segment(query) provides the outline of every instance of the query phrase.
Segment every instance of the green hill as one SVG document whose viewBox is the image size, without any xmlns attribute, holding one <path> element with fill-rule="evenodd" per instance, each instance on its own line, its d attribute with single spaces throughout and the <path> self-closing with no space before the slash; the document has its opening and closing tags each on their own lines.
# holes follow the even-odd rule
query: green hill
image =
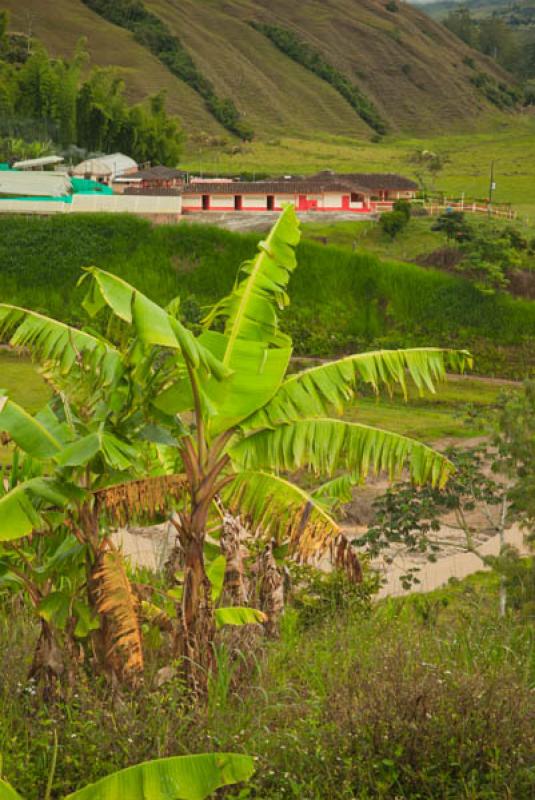
<svg viewBox="0 0 535 800">
<path fill-rule="evenodd" d="M 157 16 L 172 35 L 176 37 L 220 98 L 232 98 L 244 121 L 252 127 L 256 137 L 265 138 L 283 134 L 306 137 L 328 134 L 367 138 L 375 134 L 363 114 L 358 113 L 340 89 L 340 80 L 372 107 L 389 131 L 417 134 L 480 128 L 486 119 L 503 113 L 487 85 L 508 84 L 508 78 L 488 58 L 478 55 L 419 10 L 404 3 L 387 3 L 383 0 L 308 0 L 300 3 L 269 0 L 144 0 L 144 10 Z M 132 32 L 105 19 L 88 0 L 55 0 L 54 4 L 33 0 L 5 0 L 0 4 L 11 11 L 11 29 L 39 37 L 53 54 L 70 54 L 79 36 L 86 36 L 93 63 L 117 66 L 125 79 L 131 99 L 141 99 L 163 88 L 168 92 L 168 107 L 181 116 L 192 140 L 204 135 L 228 135 L 210 112 L 200 94 L 176 76 Z M 325 64 L 331 79 L 302 63 L 303 59 L 278 47 L 265 29 L 275 29 L 296 40 L 311 62 Z M 118 3 L 108 0 L 99 6 L 117 9 Z M 255 29 L 250 22 L 262 23 L 263 30 Z M 481 83 L 480 75 L 490 76 Z"/>
</svg>

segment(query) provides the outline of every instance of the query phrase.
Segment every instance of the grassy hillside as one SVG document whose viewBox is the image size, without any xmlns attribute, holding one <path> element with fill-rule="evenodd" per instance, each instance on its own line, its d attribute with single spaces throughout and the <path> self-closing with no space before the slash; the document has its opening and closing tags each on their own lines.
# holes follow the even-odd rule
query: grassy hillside
<svg viewBox="0 0 535 800">
<path fill-rule="evenodd" d="M 146 0 L 145 8 L 158 15 L 181 40 L 221 96 L 230 96 L 260 138 L 283 133 L 302 136 L 325 133 L 365 138 L 372 133 L 347 102 L 326 82 L 284 54 L 267 37 L 250 26 L 252 19 L 293 31 L 374 103 L 392 131 L 422 132 L 432 130 L 471 128 L 500 113 L 470 81 L 482 70 L 500 80 L 508 81 L 489 60 L 468 50 L 464 45 L 422 13 L 401 2 L 395 12 L 387 10 L 382 0 L 310 0 L 306 3 L 289 3 L 284 0 L 157 0 Z M 141 98 L 163 87 L 168 91 L 170 108 L 180 113 L 189 132 L 221 133 L 198 96 L 164 67 L 126 31 L 104 20 L 78 0 L 59 0 L 53 4 L 30 0 L 4 0 L 3 5 L 12 12 L 12 28 L 27 31 L 29 27 L 55 54 L 69 53 L 78 36 L 86 35 L 94 63 L 119 65 L 134 97 Z M 467 64 L 469 53 L 474 60 L 474 67 Z"/>
<path fill-rule="evenodd" d="M 535 328 L 535 303 L 516 301 L 507 296 L 483 296 L 467 281 L 412 265 L 377 260 L 376 256 L 305 242 L 299 248 L 299 267 L 290 284 L 292 304 L 282 323 L 293 336 L 298 353 L 323 356 L 376 344 L 390 346 L 417 344 L 468 346 L 479 354 L 478 370 L 508 376 L 522 376 L 533 363 Z M 121 275 L 159 302 L 167 302 L 177 294 L 181 296 L 184 318 L 193 323 L 202 317 L 202 307 L 213 303 L 232 287 L 238 264 L 254 253 L 258 236 L 240 235 L 204 226 L 175 225 L 152 228 L 148 222 L 127 216 L 86 216 L 45 219 L 0 218 L 0 297 L 13 303 L 28 306 L 76 323 L 84 320 L 80 306 L 82 290 L 75 287 L 82 267 L 95 264 Z"/>
</svg>

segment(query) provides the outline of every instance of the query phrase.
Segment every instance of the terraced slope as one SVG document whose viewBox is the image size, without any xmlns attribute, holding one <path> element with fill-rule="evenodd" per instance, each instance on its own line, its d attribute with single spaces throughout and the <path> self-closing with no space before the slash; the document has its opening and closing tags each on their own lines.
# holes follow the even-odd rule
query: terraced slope
<svg viewBox="0 0 535 800">
<path fill-rule="evenodd" d="M 386 0 L 174 0 L 143 0 L 147 9 L 159 16 L 182 42 L 221 97 L 230 96 L 246 120 L 253 126 L 256 136 L 268 138 L 279 135 L 314 136 L 325 133 L 353 137 L 370 137 L 373 132 L 332 86 L 292 59 L 249 23 L 254 20 L 291 31 L 350 81 L 374 104 L 392 132 L 422 133 L 478 128 L 500 113 L 470 81 L 482 70 L 503 82 L 509 80 L 490 61 L 472 51 L 419 10 L 398 1 L 396 13 L 386 9 Z M 208 113 L 200 97 L 162 65 L 126 31 L 110 23 L 87 8 L 80 0 L 0 0 L 13 14 L 13 27 L 28 28 L 28 14 L 33 15 L 33 28 L 53 52 L 68 53 L 79 35 L 85 35 L 95 63 L 118 65 L 122 70 L 132 96 L 141 98 L 163 87 L 169 92 L 169 107 L 181 114 L 187 130 L 223 133 L 221 128 Z"/>
</svg>

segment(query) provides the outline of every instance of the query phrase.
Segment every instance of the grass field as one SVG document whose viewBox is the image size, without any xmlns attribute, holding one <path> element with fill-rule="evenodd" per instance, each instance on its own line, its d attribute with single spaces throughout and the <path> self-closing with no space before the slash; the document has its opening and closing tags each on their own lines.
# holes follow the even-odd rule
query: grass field
<svg viewBox="0 0 535 800">
<path fill-rule="evenodd" d="M 387 397 L 376 399 L 366 397 L 358 400 L 345 416 L 351 420 L 380 427 L 430 443 L 447 438 L 468 438 L 481 435 L 482 427 L 472 419 L 468 420 L 468 411 L 473 408 L 483 409 L 492 405 L 503 391 L 511 391 L 513 387 L 509 384 L 498 381 L 489 382 L 468 378 L 457 378 L 452 376 L 448 381 L 438 386 L 435 395 L 427 393 L 420 398 L 415 391 L 411 392 L 406 403 L 398 394 L 391 399 Z"/>
</svg>

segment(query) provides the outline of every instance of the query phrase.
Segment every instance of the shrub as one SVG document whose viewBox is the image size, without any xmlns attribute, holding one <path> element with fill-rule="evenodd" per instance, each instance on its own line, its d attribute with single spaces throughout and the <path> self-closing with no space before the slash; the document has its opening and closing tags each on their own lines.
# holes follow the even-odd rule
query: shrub
<svg viewBox="0 0 535 800">
<path fill-rule="evenodd" d="M 392 240 L 406 227 L 408 219 L 404 212 L 396 210 L 391 212 L 386 213 L 381 216 L 380 223 L 382 229 L 387 236 Z"/>
<path fill-rule="evenodd" d="M 393 211 L 402 213 L 405 217 L 408 223 L 411 217 L 411 206 L 410 202 L 404 199 L 399 199 L 394 202 L 393 207 Z"/>
</svg>

